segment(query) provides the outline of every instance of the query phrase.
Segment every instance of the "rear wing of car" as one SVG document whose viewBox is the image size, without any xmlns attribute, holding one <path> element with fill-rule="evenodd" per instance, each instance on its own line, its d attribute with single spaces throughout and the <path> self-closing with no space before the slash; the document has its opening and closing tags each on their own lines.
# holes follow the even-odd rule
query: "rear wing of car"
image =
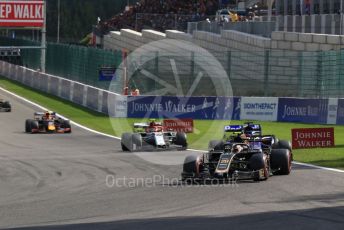
<svg viewBox="0 0 344 230">
<path fill-rule="evenodd" d="M 42 118 L 45 114 L 45 112 L 35 112 L 34 115 L 34 119 L 38 120 Z M 57 118 L 56 112 L 51 112 L 51 116 L 54 116 L 52 117 Z"/>
<path fill-rule="evenodd" d="M 229 126 L 225 126 L 224 129 L 225 132 L 230 132 L 234 133 L 237 132 L 241 132 L 243 130 L 243 126 L 241 125 L 227 125 Z"/>
<path fill-rule="evenodd" d="M 261 136 L 262 134 L 262 129 L 260 124 L 255 124 L 251 122 L 249 122 L 243 125 L 243 130 L 246 135 L 257 136 Z"/>
<path fill-rule="evenodd" d="M 133 131 L 136 133 L 140 133 L 145 132 L 145 130 L 148 126 L 149 128 L 149 124 L 145 123 L 134 123 L 133 126 Z"/>
</svg>

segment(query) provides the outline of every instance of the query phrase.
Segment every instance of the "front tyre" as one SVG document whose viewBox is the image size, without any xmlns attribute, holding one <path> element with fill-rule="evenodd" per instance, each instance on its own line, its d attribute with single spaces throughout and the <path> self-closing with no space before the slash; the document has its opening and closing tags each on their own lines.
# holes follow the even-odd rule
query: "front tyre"
<svg viewBox="0 0 344 230">
<path fill-rule="evenodd" d="M 130 133 L 123 133 L 121 139 L 121 143 L 122 151 L 131 151 L 132 147 L 132 136 L 131 138 L 132 134 Z"/>
<path fill-rule="evenodd" d="M 33 120 L 27 119 L 25 122 L 25 132 L 27 133 L 31 133 L 32 129 L 31 128 L 31 121 Z"/>
<path fill-rule="evenodd" d="M 291 153 L 289 149 L 273 149 L 271 153 L 271 168 L 274 169 L 273 175 L 289 175 L 291 171 L 292 160 Z"/>
<path fill-rule="evenodd" d="M 12 107 L 9 101 L 5 101 L 3 104 L 3 108 L 7 109 L 6 110 L 6 112 L 11 112 L 12 111 Z"/>
<path fill-rule="evenodd" d="M 186 157 L 183 164 L 182 181 L 193 180 L 196 175 L 198 171 L 197 165 L 197 161 L 198 157 L 194 155 L 190 155 Z"/>
<path fill-rule="evenodd" d="M 132 146 L 131 151 L 135 150 L 139 150 L 142 149 L 143 142 L 142 137 L 139 133 L 134 133 L 134 135 L 133 133 L 131 137 L 132 139 Z"/>
<path fill-rule="evenodd" d="M 72 132 L 70 122 L 69 120 L 64 120 L 62 123 L 61 127 L 65 129 L 69 129 L 70 130 L 63 132 L 66 133 L 71 133 Z"/>
</svg>

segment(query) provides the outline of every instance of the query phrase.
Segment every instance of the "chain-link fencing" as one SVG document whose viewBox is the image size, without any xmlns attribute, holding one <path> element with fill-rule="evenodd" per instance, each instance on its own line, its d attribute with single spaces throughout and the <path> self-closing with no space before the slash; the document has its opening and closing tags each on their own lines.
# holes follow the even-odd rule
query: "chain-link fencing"
<svg viewBox="0 0 344 230">
<path fill-rule="evenodd" d="M 139 88 L 142 94 L 149 94 L 153 95 L 158 92 L 163 92 L 167 85 L 171 87 L 179 88 L 182 90 L 177 91 L 177 95 L 186 95 L 189 89 L 194 88 L 194 95 L 198 96 L 213 95 L 217 95 L 215 91 L 217 86 L 212 84 L 212 74 L 206 71 L 212 66 L 202 66 L 202 62 L 197 59 L 212 59 L 213 55 L 221 64 L 226 72 L 229 79 L 235 96 L 260 96 L 293 97 L 319 98 L 344 97 L 344 51 L 312 52 L 285 51 L 279 50 L 267 50 L 263 52 L 253 52 L 233 51 L 219 52 L 208 57 L 198 57 L 193 53 L 183 54 L 183 57 L 177 56 L 173 56 L 159 55 L 159 53 L 152 53 L 149 61 L 130 67 L 135 69 L 132 73 L 129 83 L 130 88 Z M 211 65 L 212 61 L 206 64 Z"/>
<path fill-rule="evenodd" d="M 215 92 L 217 87 L 213 80 L 214 76 L 209 70 L 215 62 L 219 62 L 230 81 L 234 96 L 275 96 L 317 98 L 344 97 L 344 50 L 335 51 L 315 52 L 276 50 L 266 50 L 261 52 L 251 51 L 222 51 L 200 55 L 198 52 L 191 52 L 184 50 L 180 52 L 149 52 L 136 56 L 134 61 L 128 58 L 127 65 L 128 74 L 124 74 L 122 69 L 117 75 L 116 87 L 112 86 L 118 93 L 122 93 L 127 80 L 129 89 L 139 89 L 141 94 L 160 95 L 187 95 L 189 90 L 193 88 L 193 96 L 219 95 Z M 111 52 L 98 49 L 60 44 L 49 43 L 47 51 L 47 72 L 56 75 L 104 89 L 109 89 L 109 82 L 99 80 L 99 68 L 106 66 L 118 67 L 122 60 L 122 52 Z M 40 50 L 29 49 L 21 51 L 22 65 L 35 69 L 40 67 Z M 13 45 L 40 45 L 29 41 L 12 40 L 10 45 L 7 40 L 6 46 Z M 1 38 L 0 45 L 4 45 L 5 41 Z M 166 86 L 173 90 L 166 91 Z"/>
<path fill-rule="evenodd" d="M 46 70 L 47 73 L 55 75 L 104 89 L 108 89 L 109 85 L 109 81 L 99 81 L 99 70 L 103 67 L 110 67 L 117 68 L 122 61 L 122 55 L 121 51 L 106 51 L 101 49 L 65 44 L 47 43 Z M 40 49 L 20 49 L 21 59 L 20 63 L 15 63 L 34 69 L 40 69 L 41 51 Z M 0 46 L 40 46 L 40 42 L 28 40 L 1 38 L 0 41 Z"/>
</svg>

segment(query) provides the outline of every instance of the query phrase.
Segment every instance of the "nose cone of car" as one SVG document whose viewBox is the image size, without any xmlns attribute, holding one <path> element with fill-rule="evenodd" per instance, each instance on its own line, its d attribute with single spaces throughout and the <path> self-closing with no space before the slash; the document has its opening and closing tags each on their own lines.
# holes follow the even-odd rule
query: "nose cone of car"
<svg viewBox="0 0 344 230">
<path fill-rule="evenodd" d="M 55 131 L 55 129 L 56 129 L 54 125 L 49 124 L 48 127 L 48 131 Z"/>
</svg>

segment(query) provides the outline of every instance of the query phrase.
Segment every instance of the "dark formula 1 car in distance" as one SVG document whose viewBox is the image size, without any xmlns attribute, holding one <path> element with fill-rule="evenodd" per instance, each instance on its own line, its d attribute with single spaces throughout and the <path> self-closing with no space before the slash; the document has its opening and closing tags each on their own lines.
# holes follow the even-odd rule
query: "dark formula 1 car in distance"
<svg viewBox="0 0 344 230">
<path fill-rule="evenodd" d="M 125 151 L 153 150 L 164 150 L 174 148 L 181 150 L 185 150 L 187 147 L 187 137 L 185 133 L 181 132 L 177 132 L 170 130 L 163 126 L 161 122 L 157 122 L 154 120 L 149 121 L 151 122 L 145 123 L 134 123 L 133 128 L 134 133 L 123 133 L 122 135 L 121 142 L 122 150 Z"/>
<path fill-rule="evenodd" d="M 11 112 L 12 108 L 11 103 L 8 101 L 6 101 L 0 98 L 0 112 Z"/>
<path fill-rule="evenodd" d="M 262 135 L 261 130 L 261 126 L 250 123 L 243 125 L 235 125 L 225 126 L 225 130 L 224 139 L 220 141 L 209 141 L 209 151 L 201 156 L 197 156 L 191 155 L 186 158 L 183 165 L 182 180 L 187 182 L 199 180 L 203 181 L 209 179 L 231 180 L 242 179 L 252 179 L 256 181 L 267 180 L 271 174 L 289 175 L 291 171 L 292 153 L 291 145 L 289 141 L 278 140 L 274 135 Z"/>
<path fill-rule="evenodd" d="M 64 119 L 56 115 L 56 114 L 57 113 L 48 111 L 46 112 L 38 112 L 34 113 L 34 119 L 27 119 L 25 125 L 25 132 L 28 133 L 71 133 L 72 131 L 71 126 L 69 120 Z"/>
</svg>

